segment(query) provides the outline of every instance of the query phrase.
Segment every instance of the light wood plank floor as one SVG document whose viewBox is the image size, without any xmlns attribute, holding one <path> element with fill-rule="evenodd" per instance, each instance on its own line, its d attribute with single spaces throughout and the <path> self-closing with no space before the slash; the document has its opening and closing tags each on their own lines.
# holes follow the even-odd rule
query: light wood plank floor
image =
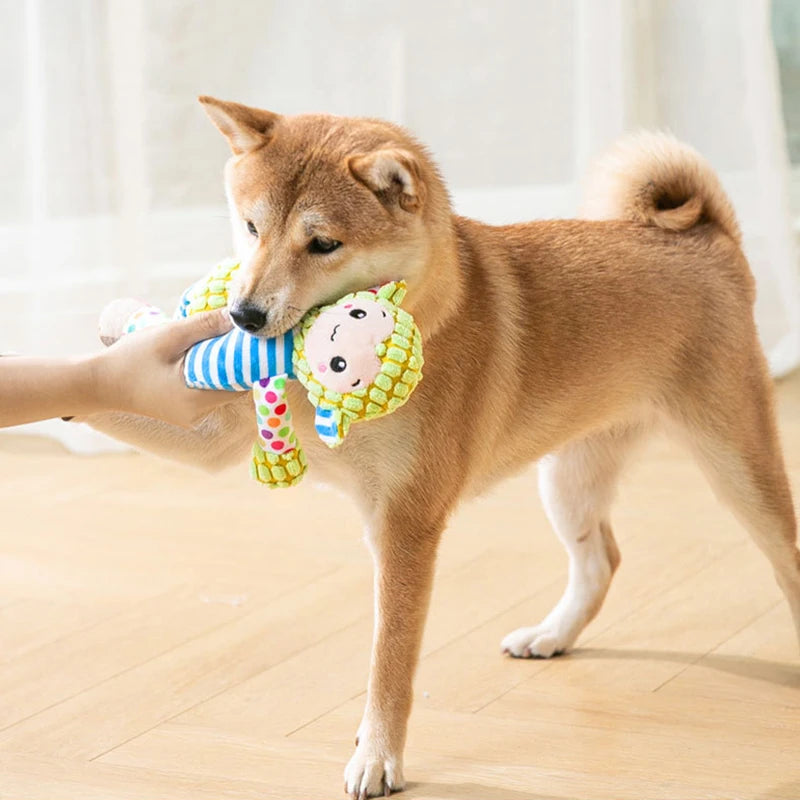
<svg viewBox="0 0 800 800">
<path fill-rule="evenodd" d="M 32 438 L 2 436 L 0 445 L 0 797 L 18 800 L 202 800 L 340 797 L 342 768 L 349 755 L 363 700 L 371 626 L 371 569 L 351 505 L 339 496 L 307 485 L 285 492 L 266 492 L 238 469 L 213 478 L 138 454 L 79 458 Z M 604 608 L 571 655 L 545 662 L 502 658 L 498 642 L 510 629 L 537 621 L 557 599 L 565 579 L 565 557 L 540 512 L 533 470 L 461 509 L 445 536 L 417 684 L 406 759 L 407 797 L 456 800 L 800 798 L 800 664 L 789 617 L 764 558 L 713 495 L 685 453 L 657 439 L 628 474 L 614 518 L 624 560 Z M 779 386 L 781 421 L 794 488 L 800 496 L 800 374 Z"/>
</svg>

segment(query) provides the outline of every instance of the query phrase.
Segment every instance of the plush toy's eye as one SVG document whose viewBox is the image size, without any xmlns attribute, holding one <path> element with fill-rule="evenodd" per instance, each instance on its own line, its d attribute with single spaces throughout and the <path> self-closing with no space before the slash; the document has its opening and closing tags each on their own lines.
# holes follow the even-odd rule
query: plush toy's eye
<svg viewBox="0 0 800 800">
<path fill-rule="evenodd" d="M 256 227 L 253 222 L 248 220 L 246 224 L 248 232 L 253 236 L 258 236 L 258 232 Z"/>
<path fill-rule="evenodd" d="M 331 359 L 330 364 L 330 368 L 335 372 L 340 373 L 344 371 L 347 367 L 347 363 L 343 357 L 337 356 Z"/>
<path fill-rule="evenodd" d="M 309 242 L 308 249 L 311 254 L 327 254 L 332 252 L 340 247 L 342 243 L 339 241 L 326 237 L 315 237 Z"/>
<path fill-rule="evenodd" d="M 356 319 L 362 319 L 367 316 L 367 312 L 362 309 L 354 309 L 349 312 L 350 316 Z"/>
</svg>

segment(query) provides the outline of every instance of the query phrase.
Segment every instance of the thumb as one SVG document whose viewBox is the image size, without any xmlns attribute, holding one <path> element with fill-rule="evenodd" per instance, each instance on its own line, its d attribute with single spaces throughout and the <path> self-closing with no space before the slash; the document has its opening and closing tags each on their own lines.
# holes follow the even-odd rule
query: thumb
<svg viewBox="0 0 800 800">
<path fill-rule="evenodd" d="M 169 339 L 169 346 L 175 357 L 180 357 L 187 350 L 199 341 L 216 337 L 225 334 L 233 327 L 226 307 L 211 311 L 198 313 L 172 323 Z"/>
</svg>

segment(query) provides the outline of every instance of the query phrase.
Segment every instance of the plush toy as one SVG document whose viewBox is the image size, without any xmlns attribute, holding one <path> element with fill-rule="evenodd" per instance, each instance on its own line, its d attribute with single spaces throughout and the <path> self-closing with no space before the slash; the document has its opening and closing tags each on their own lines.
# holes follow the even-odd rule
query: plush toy
<svg viewBox="0 0 800 800">
<path fill-rule="evenodd" d="M 316 407 L 315 426 L 319 436 L 330 448 L 341 444 L 351 423 L 391 413 L 405 403 L 422 376 L 421 336 L 410 314 L 399 307 L 406 291 L 403 282 L 392 282 L 375 289 L 350 293 L 333 304 L 310 310 L 296 327 L 275 338 L 258 338 L 236 328 L 222 336 L 199 343 L 187 352 L 184 372 L 187 385 L 195 388 L 253 392 L 259 434 L 252 453 L 251 474 L 256 480 L 271 487 L 290 487 L 301 480 L 308 465 L 294 430 L 286 392 L 287 381 L 298 379 L 306 389 L 308 400 Z M 185 292 L 174 316 L 181 317 L 227 305 L 228 284 L 240 265 L 228 260 Z M 101 339 L 110 340 L 168 319 L 160 309 L 126 300 L 113 302 L 101 316 Z"/>
</svg>

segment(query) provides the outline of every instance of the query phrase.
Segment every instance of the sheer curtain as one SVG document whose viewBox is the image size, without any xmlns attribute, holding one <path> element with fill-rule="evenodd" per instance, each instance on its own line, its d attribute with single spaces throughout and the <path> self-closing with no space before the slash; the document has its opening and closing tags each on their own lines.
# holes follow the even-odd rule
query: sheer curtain
<svg viewBox="0 0 800 800">
<path fill-rule="evenodd" d="M 5 191 L 0 194 L 0 351 L 67 353 L 94 348 L 97 313 L 109 298 L 132 293 L 169 307 L 183 286 L 228 252 L 228 225 L 220 175 L 227 149 L 194 100 L 203 92 L 289 113 L 314 110 L 386 117 L 410 126 L 438 157 L 460 211 L 495 223 L 575 214 L 585 165 L 620 133 L 642 126 L 667 128 L 702 151 L 717 168 L 738 209 L 759 290 L 757 313 L 762 338 L 776 374 L 800 364 L 800 290 L 788 195 L 788 166 L 768 3 L 752 0 L 504 0 L 489 5 L 477 0 L 437 4 L 410 0 L 401 5 L 382 0 L 322 3 L 311 0 L 244 0 L 232 5 L 192 0 L 0 0 L 0 72 L 5 102 L 0 108 L 0 173 Z M 93 449 L 98 443 L 71 429 L 72 445 Z M 45 428 L 62 437 L 68 425 Z"/>
</svg>

